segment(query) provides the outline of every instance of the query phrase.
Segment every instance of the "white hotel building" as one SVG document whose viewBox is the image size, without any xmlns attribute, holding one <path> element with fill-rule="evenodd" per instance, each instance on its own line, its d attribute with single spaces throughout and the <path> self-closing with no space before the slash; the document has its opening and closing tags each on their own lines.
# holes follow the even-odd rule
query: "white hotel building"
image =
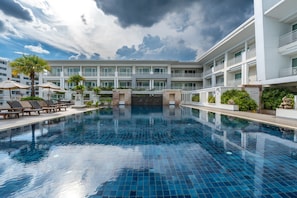
<svg viewBox="0 0 297 198">
<path fill-rule="evenodd" d="M 93 86 L 120 88 L 132 88 L 133 90 L 160 91 L 164 89 L 179 89 L 183 91 L 183 98 L 184 102 L 190 102 L 192 94 L 200 94 L 200 101 L 207 104 L 207 98 L 209 94 L 215 94 L 216 98 L 216 103 L 220 104 L 220 94 L 227 89 L 244 87 L 249 88 L 255 88 L 260 92 L 263 86 L 284 86 L 296 91 L 297 83 L 297 0 L 254 0 L 254 16 L 249 19 L 233 31 L 210 49 L 203 54 L 194 62 L 163 61 L 121 60 L 58 60 L 48 61 L 53 70 L 46 75 L 41 75 L 39 79 L 39 83 L 50 81 L 55 83 L 65 89 L 73 88 L 73 84 L 68 84 L 67 80 L 71 75 L 80 74 L 85 77 L 84 83 L 86 87 L 95 87 Z"/>
</svg>

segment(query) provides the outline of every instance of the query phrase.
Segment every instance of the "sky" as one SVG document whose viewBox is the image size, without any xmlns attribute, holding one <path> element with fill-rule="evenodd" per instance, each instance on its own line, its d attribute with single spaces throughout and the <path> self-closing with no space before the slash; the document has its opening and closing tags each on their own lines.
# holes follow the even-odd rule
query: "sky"
<svg viewBox="0 0 297 198">
<path fill-rule="evenodd" d="M 0 0 L 0 57 L 13 60 L 24 55 L 36 55 L 47 60 L 83 60 L 87 59 L 94 60 L 161 60 L 194 61 L 206 51 L 253 15 L 253 0 Z"/>
</svg>

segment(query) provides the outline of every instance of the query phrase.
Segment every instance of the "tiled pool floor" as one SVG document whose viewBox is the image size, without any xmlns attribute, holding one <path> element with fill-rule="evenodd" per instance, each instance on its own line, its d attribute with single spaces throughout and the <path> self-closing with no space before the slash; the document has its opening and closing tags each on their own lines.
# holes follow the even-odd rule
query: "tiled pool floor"
<svg viewBox="0 0 297 198">
<path fill-rule="evenodd" d="M 24 127 L 3 131 L 0 141 L 0 195 L 7 197 L 107 197 L 111 198 L 122 197 L 147 197 L 151 198 L 164 197 L 168 198 L 205 197 L 297 197 L 297 153 L 296 132 L 258 123 L 204 111 L 187 108 L 179 109 L 155 108 L 130 108 L 118 109 L 104 110 L 84 113 Z"/>
</svg>

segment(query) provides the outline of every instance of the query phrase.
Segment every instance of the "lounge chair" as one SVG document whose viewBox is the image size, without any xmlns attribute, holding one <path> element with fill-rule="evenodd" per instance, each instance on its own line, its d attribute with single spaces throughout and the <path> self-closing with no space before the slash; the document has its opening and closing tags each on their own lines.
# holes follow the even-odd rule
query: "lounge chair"
<svg viewBox="0 0 297 198">
<path fill-rule="evenodd" d="M 29 113 L 27 114 L 31 115 L 31 112 L 35 112 L 39 114 L 42 109 L 38 108 L 35 108 L 31 106 L 26 106 L 26 102 L 24 101 L 22 101 L 22 103 L 18 101 L 14 100 L 15 101 L 7 101 L 7 102 L 11 108 L 12 108 L 21 112 L 23 116 L 25 113 Z M 23 102 L 24 106 L 22 104 Z"/>
<path fill-rule="evenodd" d="M 31 101 L 29 101 L 32 106 L 33 107 L 37 109 L 41 109 L 47 113 L 51 112 L 55 112 L 57 110 L 55 109 L 57 108 L 53 107 L 42 106 L 39 101 L 33 100 Z"/>
<path fill-rule="evenodd" d="M 31 105 L 29 101 L 20 101 L 20 103 L 25 110 L 26 111 L 30 114 L 28 115 L 31 115 L 31 112 L 35 112 L 39 114 L 40 116 L 40 112 L 43 111 L 41 108 L 35 108 Z"/>
<path fill-rule="evenodd" d="M 12 116 L 12 114 L 15 118 L 19 118 L 19 114 L 22 112 L 20 110 L 7 107 L 3 108 L 0 108 L 0 115 L 3 116 L 4 119 L 8 119 L 7 118 Z"/>
<path fill-rule="evenodd" d="M 54 103 L 54 101 L 52 100 L 45 100 L 46 104 L 51 107 L 56 107 L 60 112 L 63 108 L 66 112 L 68 106 L 64 104 Z"/>
</svg>

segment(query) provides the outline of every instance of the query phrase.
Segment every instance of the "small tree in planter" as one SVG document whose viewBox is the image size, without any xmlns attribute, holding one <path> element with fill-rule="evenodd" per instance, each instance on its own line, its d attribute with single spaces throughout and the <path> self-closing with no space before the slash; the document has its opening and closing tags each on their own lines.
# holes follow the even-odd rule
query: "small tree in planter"
<svg viewBox="0 0 297 198">
<path fill-rule="evenodd" d="M 84 85 L 80 85 L 78 84 L 86 79 L 82 76 L 78 74 L 75 75 L 73 75 L 69 77 L 68 82 L 76 84 L 75 85 L 75 86 L 73 90 L 76 91 L 77 94 L 75 96 L 75 105 L 83 105 L 83 99 L 82 95 L 84 90 L 85 90 L 85 86 Z"/>
</svg>

